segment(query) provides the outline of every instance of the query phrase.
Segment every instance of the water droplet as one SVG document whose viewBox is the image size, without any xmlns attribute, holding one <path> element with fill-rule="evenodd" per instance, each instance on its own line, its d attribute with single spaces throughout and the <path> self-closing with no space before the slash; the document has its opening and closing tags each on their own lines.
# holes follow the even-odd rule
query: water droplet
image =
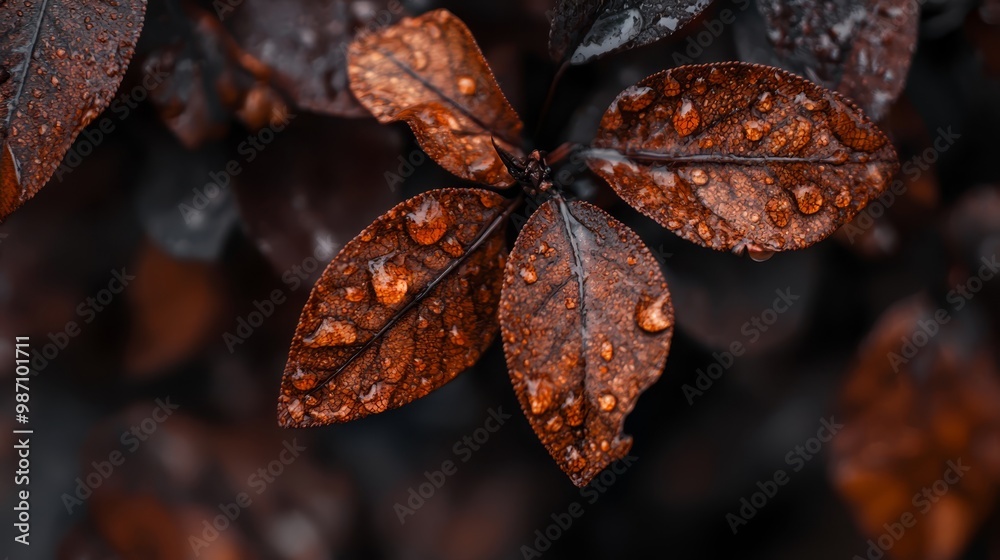
<svg viewBox="0 0 1000 560">
<path fill-rule="evenodd" d="M 701 186 L 707 184 L 709 178 L 707 173 L 702 169 L 696 168 L 691 171 L 690 176 L 692 182 L 696 185 Z"/>
<path fill-rule="evenodd" d="M 311 334 L 303 338 L 303 343 L 310 347 L 341 346 L 353 344 L 357 339 L 357 331 L 354 325 L 348 322 L 335 320 L 329 317 L 325 317 L 317 329 Z"/>
<path fill-rule="evenodd" d="M 534 284 L 537 280 L 537 273 L 534 267 L 530 264 L 526 264 L 525 266 L 520 269 L 519 273 L 522 278 L 526 284 Z"/>
<path fill-rule="evenodd" d="M 773 198 L 768 201 L 765 206 L 765 210 L 771 222 L 778 227 L 785 228 L 790 221 L 791 215 L 791 205 L 787 198 L 781 198 Z"/>
<path fill-rule="evenodd" d="M 427 308 L 432 312 L 439 315 L 443 312 L 444 308 L 444 304 L 442 300 L 438 299 L 432 299 L 427 302 Z"/>
<path fill-rule="evenodd" d="M 600 396 L 598 400 L 601 410 L 608 412 L 613 411 L 617 403 L 617 400 L 615 396 L 609 393 L 607 393 Z"/>
<path fill-rule="evenodd" d="M 775 253 L 775 251 L 768 250 L 755 246 L 748 246 L 747 249 L 748 256 L 755 262 L 764 262 L 770 259 Z"/>
<path fill-rule="evenodd" d="M 657 96 L 652 89 L 648 87 L 632 86 L 621 93 L 618 99 L 618 106 L 623 110 L 631 112 L 637 112 L 642 110 L 649 106 L 655 98 Z"/>
<path fill-rule="evenodd" d="M 469 96 L 473 95 L 476 91 L 476 83 L 472 78 L 467 76 L 459 77 L 457 84 L 459 92 L 464 95 Z"/>
<path fill-rule="evenodd" d="M 845 188 L 839 191 L 835 198 L 834 203 L 838 208 L 843 208 L 849 205 L 851 201 L 851 194 L 849 190 Z"/>
<path fill-rule="evenodd" d="M 714 235 L 712 229 L 704 222 L 699 222 L 696 229 L 698 234 L 706 243 L 710 242 Z"/>
<path fill-rule="evenodd" d="M 315 373 L 303 371 L 301 368 L 297 368 L 295 372 L 291 376 L 292 385 L 299 391 L 308 391 L 314 388 L 318 382 L 318 378 Z"/>
<path fill-rule="evenodd" d="M 614 353 L 614 348 L 612 343 L 608 340 L 604 340 L 601 344 L 600 350 L 600 354 L 603 359 L 608 362 L 612 360 Z"/>
<path fill-rule="evenodd" d="M 363 300 L 365 296 L 364 289 L 354 286 L 350 286 L 345 288 L 344 296 L 346 300 L 353 303 L 357 303 Z"/>
<path fill-rule="evenodd" d="M 58 48 L 55 53 L 58 58 L 63 59 L 65 58 L 67 54 L 66 50 L 62 48 Z"/>
<path fill-rule="evenodd" d="M 449 256 L 456 258 L 461 257 L 465 252 L 465 251 L 461 244 L 453 236 L 449 236 L 441 243 L 441 247 Z"/>
<path fill-rule="evenodd" d="M 744 131 L 748 140 L 755 142 L 759 141 L 765 133 L 765 123 L 758 120 L 750 120 L 744 123 Z"/>
<path fill-rule="evenodd" d="M 773 108 L 773 96 L 769 91 L 761 93 L 756 102 L 755 107 L 757 110 L 763 113 L 769 113 Z"/>
<path fill-rule="evenodd" d="M 606 440 L 602 440 L 600 444 L 600 449 L 604 452 L 608 452 L 610 449 L 610 443 Z"/>
<path fill-rule="evenodd" d="M 671 327 L 673 323 L 670 310 L 665 308 L 669 303 L 670 293 L 665 290 L 658 298 L 650 302 L 647 298 L 642 298 L 637 306 L 636 315 L 637 324 L 643 330 L 650 333 L 657 333 Z"/>
<path fill-rule="evenodd" d="M 555 432 L 562 428 L 563 424 L 563 420 L 561 416 L 557 414 L 551 418 L 546 424 L 546 429 L 552 432 Z"/>
<path fill-rule="evenodd" d="M 423 70 L 427 67 L 428 61 L 427 55 L 421 51 L 417 50 L 412 51 L 412 65 L 415 70 L 419 71 Z"/>
<path fill-rule="evenodd" d="M 465 346 L 467 343 L 467 341 L 457 326 L 452 326 L 449 332 L 449 335 L 452 343 L 458 346 Z"/>
<path fill-rule="evenodd" d="M 373 288 L 378 301 L 384 305 L 396 305 L 405 299 L 408 289 L 407 273 L 405 269 L 388 261 L 390 254 L 373 260 L 369 262 L 369 268 Z"/>
<path fill-rule="evenodd" d="M 700 114 L 689 99 L 682 98 L 678 109 L 674 114 L 672 121 L 674 127 L 678 134 L 683 137 L 691 134 L 697 129 L 700 123 Z"/>
<path fill-rule="evenodd" d="M 566 466 L 570 472 L 577 472 L 585 468 L 586 462 L 575 447 L 571 445 L 566 448 L 565 456 Z"/>
<path fill-rule="evenodd" d="M 805 184 L 797 187 L 792 191 L 797 203 L 799 211 L 807 215 L 812 215 L 819 211 L 824 202 L 819 188 L 812 184 Z"/>
<path fill-rule="evenodd" d="M 679 82 L 673 78 L 669 76 L 667 76 L 664 81 L 663 94 L 667 97 L 675 97 L 680 93 L 681 89 Z"/>
<path fill-rule="evenodd" d="M 301 422 L 304 416 L 304 407 L 299 399 L 293 399 L 288 405 L 287 409 L 294 422 Z"/>
<path fill-rule="evenodd" d="M 551 383 L 543 379 L 534 380 L 526 379 L 527 390 L 530 408 L 533 414 L 539 415 L 543 413 L 551 406 L 555 393 L 554 388 Z"/>
<path fill-rule="evenodd" d="M 407 214 L 406 219 L 406 226 L 410 237 L 420 245 L 431 245 L 440 240 L 448 230 L 448 219 L 442 207 L 435 198 L 427 197 L 418 208 Z"/>
<path fill-rule="evenodd" d="M 567 297 L 565 300 L 565 305 L 566 309 L 570 309 L 570 310 L 578 308 L 578 303 L 577 298 L 573 297 Z"/>
</svg>

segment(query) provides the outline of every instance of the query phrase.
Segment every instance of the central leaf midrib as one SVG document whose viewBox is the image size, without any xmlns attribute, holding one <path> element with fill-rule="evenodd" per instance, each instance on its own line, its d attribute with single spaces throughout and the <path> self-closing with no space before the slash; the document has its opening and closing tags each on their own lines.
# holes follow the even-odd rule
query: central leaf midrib
<svg viewBox="0 0 1000 560">
<path fill-rule="evenodd" d="M 31 43 L 27 53 L 23 67 L 23 71 L 18 82 L 18 88 L 15 94 L 11 99 L 8 105 L 8 113 L 3 132 L 5 136 L 9 134 L 10 130 L 10 125 L 15 114 L 18 103 L 23 93 L 29 71 L 33 58 L 34 53 L 37 48 L 42 27 L 50 0 L 43 0 Z"/>
<path fill-rule="evenodd" d="M 382 49 L 377 49 L 378 52 L 422 86 L 436 95 L 458 110 L 461 113 L 486 132 L 498 138 L 511 145 L 517 145 L 517 143 L 508 138 L 505 134 L 493 129 L 476 116 L 466 107 L 454 99 L 424 77 L 394 56 L 393 54 Z"/>
</svg>

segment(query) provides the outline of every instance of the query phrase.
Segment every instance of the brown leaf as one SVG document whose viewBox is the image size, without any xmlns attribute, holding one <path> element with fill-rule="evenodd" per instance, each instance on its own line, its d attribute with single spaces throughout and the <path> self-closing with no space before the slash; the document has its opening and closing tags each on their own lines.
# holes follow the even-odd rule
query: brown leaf
<svg viewBox="0 0 1000 560">
<path fill-rule="evenodd" d="M 183 261 L 175 259 L 152 244 L 146 244 L 140 251 L 135 273 L 136 279 L 126 294 L 130 304 L 131 322 L 127 347 L 125 353 L 125 370 L 137 377 L 146 377 L 170 367 L 190 357 L 214 334 L 213 330 L 221 324 L 220 317 L 225 300 L 222 294 L 220 281 L 213 266 L 197 261 Z"/>
<path fill-rule="evenodd" d="M 630 0 L 560 0 L 553 13 L 549 48 L 551 57 L 558 61 L 568 60 L 571 64 L 583 64 L 612 53 L 649 44 L 669 36 L 694 19 L 710 4 L 710 0 L 644 0 L 637 2 Z"/>
<path fill-rule="evenodd" d="M 555 199 L 544 203 L 531 217 L 519 236 L 506 267 L 499 316 L 508 368 L 518 399 L 536 434 L 554 459 L 578 487 L 586 484 L 612 462 L 625 456 L 631 447 L 631 438 L 622 434 L 625 416 L 632 410 L 639 395 L 659 378 L 668 355 L 673 329 L 673 310 L 667 286 L 656 260 L 634 232 L 598 208 L 584 202 Z"/>
<path fill-rule="evenodd" d="M 295 0 L 280 2 L 269 0 L 244 0 L 224 21 L 231 30 L 235 39 L 245 51 L 257 58 L 272 70 L 275 82 L 303 109 L 337 116 L 361 116 L 369 114 L 351 94 L 348 82 L 346 48 L 356 33 L 390 23 L 404 10 L 398 0 L 338 0 L 318 3 L 312 0 Z"/>
<path fill-rule="evenodd" d="M 863 347 L 856 367 L 844 381 L 836 420 L 845 426 L 832 441 L 830 464 L 834 485 L 853 510 L 860 528 L 874 541 L 893 544 L 887 554 L 897 560 L 952 560 L 959 557 L 971 537 L 993 508 L 1000 484 L 1000 377 L 984 327 L 976 318 L 944 308 L 936 309 L 923 299 L 913 298 L 895 305 L 878 321 Z M 901 537 L 889 535 L 887 526 L 902 524 L 912 518 Z M 952 464 L 969 468 L 966 472 L 952 468 Z"/>
<path fill-rule="evenodd" d="M 768 26 L 767 36 L 779 57 L 790 70 L 799 72 L 827 87 L 833 88 L 855 101 L 877 122 L 886 116 L 890 105 L 902 92 L 916 45 L 919 19 L 919 4 L 911 0 L 854 0 L 835 2 L 816 0 L 764 0 L 757 5 Z"/>
<path fill-rule="evenodd" d="M 207 141 L 224 137 L 233 116 L 237 117 L 252 131 L 269 125 L 282 124 L 287 120 L 288 110 L 283 100 L 270 86 L 270 71 L 260 62 L 240 48 L 214 15 L 190 3 L 186 3 L 183 10 L 186 21 L 174 22 L 177 41 L 157 49 L 144 62 L 145 81 L 156 85 L 150 92 L 150 98 L 157 107 L 162 119 L 187 148 L 195 149 Z"/>
<path fill-rule="evenodd" d="M 437 10 L 416 18 L 405 18 L 398 24 L 355 41 L 349 49 L 349 72 L 351 88 L 358 100 L 382 122 L 405 121 L 412 129 L 419 143 L 429 156 L 450 172 L 464 179 L 492 186 L 509 186 L 513 182 L 492 145 L 493 138 L 506 150 L 517 153 L 522 123 L 502 93 L 487 63 L 467 27 L 447 10 Z"/>
<path fill-rule="evenodd" d="M 680 67 L 650 76 L 622 92 L 605 113 L 588 159 L 590 168 L 605 179 L 626 202 L 686 240 L 714 249 L 755 252 L 800 249 L 820 241 L 854 217 L 868 202 L 882 193 L 898 169 L 897 156 L 886 136 L 855 107 L 836 94 L 780 69 L 743 63 L 722 63 Z"/>
<path fill-rule="evenodd" d="M 143 23 L 146 5 L 145 0 L 123 0 L 117 3 L 98 0 L 51 0 L 30 2 L 5 2 L 0 7 L 0 94 L 4 102 L 0 110 L 0 138 L 3 142 L 0 158 L 0 222 L 32 197 L 47 183 L 78 134 L 108 106 L 118 87 L 132 57 Z"/>
<path fill-rule="evenodd" d="M 326 269 L 308 299 L 294 336 L 283 378 L 278 410 L 279 423 L 286 427 L 304 427 L 344 422 L 396 408 L 423 396 L 451 381 L 459 372 L 473 365 L 497 333 L 495 314 L 500 291 L 505 245 L 502 226 L 511 207 L 496 193 L 478 189 L 440 189 L 418 195 L 393 208 L 346 245 Z"/>
</svg>

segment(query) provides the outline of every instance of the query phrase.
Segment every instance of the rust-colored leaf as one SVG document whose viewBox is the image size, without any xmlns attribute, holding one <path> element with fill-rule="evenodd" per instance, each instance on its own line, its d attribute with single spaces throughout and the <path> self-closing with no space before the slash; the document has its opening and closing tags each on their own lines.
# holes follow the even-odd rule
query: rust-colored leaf
<svg viewBox="0 0 1000 560">
<path fill-rule="evenodd" d="M 993 508 L 1000 485 L 1000 380 L 989 337 L 980 317 L 950 308 L 936 308 L 920 297 L 901 302 L 889 310 L 876 325 L 861 350 L 858 363 L 846 379 L 840 395 L 840 414 L 834 418 L 845 426 L 833 440 L 830 460 L 832 481 L 853 511 L 858 524 L 868 538 L 895 560 L 953 560 L 960 557 L 966 545 Z M 866 557 L 864 548 L 855 554 Z"/>
<path fill-rule="evenodd" d="M 612 462 L 625 456 L 631 446 L 631 437 L 623 435 L 623 423 L 641 393 L 659 378 L 668 355 L 673 329 L 673 309 L 666 283 L 655 258 L 634 232 L 598 208 L 581 201 L 566 202 L 557 198 L 542 205 L 523 228 L 506 267 L 499 314 L 508 368 L 518 399 L 536 434 L 554 459 L 578 487 L 586 484 Z"/>
<path fill-rule="evenodd" d="M 743 63 L 723 63 L 680 67 L 648 77 L 621 93 L 604 115 L 587 161 L 629 204 L 686 240 L 714 249 L 757 252 L 799 249 L 820 241 L 854 217 L 871 200 L 882 193 L 898 169 L 897 156 L 887 137 L 854 106 L 837 94 L 777 68 Z"/>
<path fill-rule="evenodd" d="M 130 305 L 131 322 L 124 361 L 125 370 L 136 377 L 150 377 L 188 358 L 203 346 L 222 322 L 220 317 L 224 304 L 220 280 L 212 267 L 202 262 L 177 260 L 154 245 L 146 243 L 140 251 L 137 259 L 134 285 L 125 293 Z"/>
<path fill-rule="evenodd" d="M 711 0 L 642 0 L 638 2 L 631 0 L 561 0 L 557 5 L 553 14 L 549 48 L 551 57 L 558 61 L 568 60 L 571 64 L 583 64 L 612 53 L 649 44 L 669 36 L 695 18 L 710 4 Z"/>
<path fill-rule="evenodd" d="M 832 2 L 817 0 L 764 0 L 757 5 L 768 26 L 767 36 L 785 66 L 843 94 L 855 101 L 877 122 L 887 115 L 890 105 L 902 92 L 916 45 L 919 19 L 919 4 L 911 0 L 855 0 Z"/>
<path fill-rule="evenodd" d="M 97 0 L 51 0 L 28 2 L 3 2 L 0 6 L 0 96 L 4 100 L 0 109 L 0 222 L 32 197 L 47 183 L 78 134 L 108 106 L 130 62 L 144 19 L 146 4 L 145 0 L 122 0 L 116 3 Z"/>
<path fill-rule="evenodd" d="M 389 24 L 403 12 L 403 6 L 396 0 L 336 0 L 318 3 L 312 0 L 295 0 L 280 2 L 269 0 L 242 0 L 240 5 L 223 13 L 225 22 L 242 48 L 268 66 L 274 74 L 274 81 L 302 109 L 340 116 L 360 116 L 369 114 L 353 97 L 348 84 L 346 47 L 356 33 Z"/>
<path fill-rule="evenodd" d="M 511 205 L 505 205 L 502 196 L 480 189 L 439 189 L 419 195 L 391 209 L 345 246 L 326 269 L 310 295 L 294 336 L 282 382 L 278 411 L 280 425 L 302 427 L 344 422 L 398 407 L 423 396 L 452 380 L 458 373 L 474 364 L 496 334 L 496 311 L 501 284 L 505 244 L 502 226 Z"/>
<path fill-rule="evenodd" d="M 513 182 L 493 146 L 492 138 L 506 150 L 519 153 L 518 147 L 522 123 L 502 93 L 486 61 L 468 29 L 457 17 L 445 10 L 437 10 L 416 18 L 404 18 L 400 23 L 354 41 L 349 50 L 349 72 L 351 88 L 358 100 L 382 122 L 405 121 L 410 126 L 422 148 L 441 166 L 461 178 L 493 186 L 508 186 Z"/>
</svg>

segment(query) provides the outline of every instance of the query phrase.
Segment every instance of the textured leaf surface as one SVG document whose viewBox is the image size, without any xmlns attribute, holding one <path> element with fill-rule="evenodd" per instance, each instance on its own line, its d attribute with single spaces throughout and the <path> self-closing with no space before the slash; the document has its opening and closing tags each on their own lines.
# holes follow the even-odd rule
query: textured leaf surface
<svg viewBox="0 0 1000 560">
<path fill-rule="evenodd" d="M 145 0 L 124 0 L 113 2 L 98 0 L 40 0 L 27 2 L 19 0 L 0 3 L 0 98 L 0 137 L 3 143 L 0 158 L 0 221 L 40 191 L 49 179 L 81 130 L 105 109 L 114 95 L 131 60 L 142 27 L 146 5 Z"/>
<path fill-rule="evenodd" d="M 405 121 L 410 126 L 422 148 L 445 169 L 461 178 L 493 186 L 508 186 L 513 182 L 493 146 L 493 139 L 506 150 L 519 153 L 518 146 L 522 123 L 500 90 L 488 65 L 467 27 L 448 11 L 438 10 L 416 18 L 405 18 L 400 23 L 354 42 L 349 49 L 349 73 L 352 90 L 360 102 L 382 122 Z"/>
<path fill-rule="evenodd" d="M 919 4 L 912 0 L 854 0 L 833 2 L 820 0 L 763 0 L 757 4 L 768 26 L 768 37 L 780 58 L 789 69 L 803 74 L 823 85 L 835 89 L 858 103 L 874 120 L 880 120 L 887 114 L 889 107 L 902 91 L 916 45 L 919 19 Z"/>
<path fill-rule="evenodd" d="M 635 233 L 604 212 L 586 202 L 548 201 L 533 214 L 519 236 L 506 268 L 499 316 L 509 372 L 519 401 L 536 434 L 554 459 L 578 487 L 586 484 L 612 462 L 625 456 L 631 447 L 631 437 L 623 435 L 623 423 L 641 393 L 659 378 L 668 355 L 673 329 L 673 310 L 665 280 L 655 259 Z"/>
<path fill-rule="evenodd" d="M 293 339 L 282 382 L 278 411 L 280 425 L 302 427 L 348 421 L 402 406 L 437 389 L 474 363 L 496 335 L 496 311 L 501 287 L 505 244 L 502 225 L 506 205 L 500 195 L 479 189 L 441 189 L 418 195 L 390 210 L 345 246 L 323 273 L 309 297 Z"/>
<path fill-rule="evenodd" d="M 587 163 L 631 205 L 688 241 L 719 250 L 781 251 L 806 247 L 828 236 L 858 213 L 870 200 L 882 193 L 898 169 L 897 156 L 886 136 L 855 107 L 836 94 L 783 70 L 743 62 L 678 67 L 649 77 L 621 93 L 604 115 Z"/>
<path fill-rule="evenodd" d="M 557 62 L 567 59 L 573 64 L 582 64 L 611 53 L 645 45 L 667 37 L 691 21 L 710 4 L 711 0 L 587 0 L 561 0 L 557 6 L 552 21 L 550 36 L 550 54 Z"/>
</svg>

